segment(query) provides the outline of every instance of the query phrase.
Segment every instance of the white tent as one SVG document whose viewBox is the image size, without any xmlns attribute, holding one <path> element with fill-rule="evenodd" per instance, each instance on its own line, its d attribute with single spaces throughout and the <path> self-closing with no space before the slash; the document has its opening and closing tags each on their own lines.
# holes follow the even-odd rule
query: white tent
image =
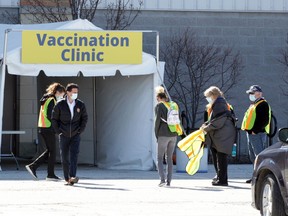
<svg viewBox="0 0 288 216">
<path fill-rule="evenodd" d="M 101 77 L 97 81 L 97 92 L 90 93 L 96 95 L 94 100 L 95 107 L 90 109 L 89 117 L 97 115 L 96 122 L 92 122 L 94 118 L 89 118 L 88 127 L 96 124 L 95 131 L 84 135 L 88 139 L 82 138 L 84 144 L 81 143 L 79 162 L 94 164 L 95 160 L 98 166 L 104 168 L 135 169 L 148 170 L 153 168 L 155 159 L 155 139 L 153 131 L 154 107 L 155 103 L 154 94 L 154 87 L 158 85 L 157 64 L 155 58 L 151 54 L 143 53 L 142 57 L 142 64 L 136 65 L 119 65 L 65 64 L 22 64 L 21 59 L 21 48 L 22 44 L 21 33 L 22 30 L 47 30 L 104 31 L 86 20 L 77 19 L 73 21 L 45 24 L 21 25 L 0 25 L 0 57 L 3 61 L 3 56 L 7 53 L 6 57 L 2 63 L 0 101 L 0 131 L 2 131 L 3 108 L 5 77 L 5 69 L 3 62 L 6 66 L 9 74 L 25 76 L 37 76 L 41 70 L 48 76 L 57 77 L 68 77 L 77 76 L 80 70 L 84 77 Z M 5 50 L 4 36 L 7 29 L 13 29 L 8 35 L 8 42 Z M 97 148 L 97 153 L 92 151 L 93 147 Z M 122 74 L 120 75 L 115 73 L 118 71 Z M 163 67 L 160 71 L 163 75 Z"/>
</svg>

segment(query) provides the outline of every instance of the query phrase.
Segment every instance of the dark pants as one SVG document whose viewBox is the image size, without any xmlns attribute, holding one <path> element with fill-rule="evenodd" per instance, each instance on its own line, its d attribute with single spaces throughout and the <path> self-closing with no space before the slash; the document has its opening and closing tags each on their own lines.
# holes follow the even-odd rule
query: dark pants
<svg viewBox="0 0 288 216">
<path fill-rule="evenodd" d="M 62 135 L 60 136 L 59 137 L 60 148 L 60 152 L 62 163 L 63 171 L 65 180 L 67 181 L 72 177 L 76 177 L 77 168 L 77 164 L 79 151 L 80 139 L 80 135 L 76 135 L 72 137 L 66 137 Z"/>
<path fill-rule="evenodd" d="M 212 147 L 209 149 L 211 150 L 213 162 L 216 172 L 219 182 L 223 183 L 227 183 L 228 181 L 228 177 L 227 173 L 228 165 L 227 154 L 219 152 L 214 148 Z"/>
<path fill-rule="evenodd" d="M 46 150 L 33 162 L 30 164 L 35 170 L 42 164 L 47 160 L 48 160 L 48 164 L 47 171 L 48 176 L 54 176 L 54 169 L 56 158 L 56 143 L 55 134 L 52 130 L 48 130 L 42 129 L 41 130 L 38 135 L 39 139 L 39 143 L 46 146 Z"/>
</svg>

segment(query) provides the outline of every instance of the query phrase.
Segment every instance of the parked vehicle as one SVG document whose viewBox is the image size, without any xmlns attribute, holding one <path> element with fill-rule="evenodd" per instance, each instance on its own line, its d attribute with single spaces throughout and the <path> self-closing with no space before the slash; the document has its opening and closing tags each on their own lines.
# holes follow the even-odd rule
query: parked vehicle
<svg viewBox="0 0 288 216">
<path fill-rule="evenodd" d="M 262 216 L 288 216 L 288 128 L 281 128 L 278 133 L 278 137 L 279 141 L 267 148 L 257 156 L 254 165 L 254 170 L 252 180 L 252 204 L 256 209 L 260 210 Z"/>
</svg>

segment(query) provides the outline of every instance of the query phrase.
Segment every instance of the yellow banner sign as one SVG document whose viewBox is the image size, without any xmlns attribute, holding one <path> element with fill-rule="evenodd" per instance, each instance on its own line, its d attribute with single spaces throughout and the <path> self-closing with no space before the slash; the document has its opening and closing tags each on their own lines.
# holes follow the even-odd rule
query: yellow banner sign
<svg viewBox="0 0 288 216">
<path fill-rule="evenodd" d="M 22 32 L 22 63 L 33 64 L 111 64 L 142 64 L 142 32 L 123 32 L 101 31 L 88 32 L 56 31 L 31 31 L 27 30 Z"/>
</svg>

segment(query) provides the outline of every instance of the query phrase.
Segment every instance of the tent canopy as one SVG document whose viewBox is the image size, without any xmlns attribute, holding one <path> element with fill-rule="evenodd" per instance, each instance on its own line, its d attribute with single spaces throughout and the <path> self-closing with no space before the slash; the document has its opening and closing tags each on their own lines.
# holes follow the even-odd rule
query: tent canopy
<svg viewBox="0 0 288 216">
<path fill-rule="evenodd" d="M 101 28 L 97 27 L 87 20 L 78 19 L 71 21 L 54 23 L 42 24 L 20 25 L 8 25 L 4 24 L 0 25 L 0 41 L 4 41 L 5 31 L 10 28 L 12 31 L 8 33 L 8 38 L 6 63 L 8 67 L 8 73 L 16 75 L 33 76 L 38 76 L 39 72 L 42 71 L 48 76 L 77 76 L 81 72 L 85 76 L 114 76 L 118 70 L 123 76 L 134 75 L 143 75 L 155 73 L 156 69 L 155 58 L 151 55 L 143 52 L 142 57 L 142 64 L 134 65 L 127 65 L 87 64 L 21 64 L 21 57 L 22 35 L 22 30 L 66 30 L 89 31 L 103 31 Z M 0 43 L 0 58 L 3 58 L 4 43 Z"/>
<path fill-rule="evenodd" d="M 155 57 L 146 53 L 142 52 L 142 64 L 135 65 L 75 64 L 22 64 L 21 59 L 22 35 L 22 30 L 64 30 L 87 31 L 104 31 L 86 20 L 79 19 L 72 21 L 44 24 L 22 25 L 0 25 L 0 45 L 0 58 L 4 58 L 4 36 L 7 29 L 11 29 L 8 34 L 8 40 L 6 48 L 6 65 L 9 73 L 14 75 L 37 76 L 41 70 L 48 76 L 69 77 L 77 76 L 81 72 L 84 76 L 91 77 L 104 76 L 109 77 L 105 80 L 98 78 L 96 85 L 89 85 L 89 83 L 81 83 L 86 91 L 84 101 L 86 101 L 89 112 L 98 116 L 97 122 L 88 121 L 87 130 L 84 131 L 86 140 L 80 141 L 85 143 L 86 153 L 79 158 L 84 158 L 84 163 L 93 163 L 93 159 L 85 162 L 89 158 L 96 157 L 93 154 L 93 146 L 97 141 L 97 161 L 100 167 L 107 168 L 121 168 L 147 170 L 153 168 L 153 163 L 156 159 L 156 143 L 153 128 L 153 122 L 154 115 L 153 108 L 155 104 L 154 93 L 154 87 L 159 84 L 158 70 L 163 77 L 164 68 L 164 64 L 159 64 L 159 71 Z M 5 68 L 2 64 L 0 80 L 0 131 L 2 131 L 5 76 Z M 93 131 L 93 124 L 102 125 Z M 98 134 L 97 140 L 92 138 L 94 133 Z M 93 95 L 95 93 L 97 100 L 97 104 Z M 118 76 L 116 72 L 120 72 L 122 76 Z M 2 141 L 0 138 L 0 152 Z M 134 76 L 129 78 L 124 76 Z M 96 102 L 96 106 L 92 103 Z"/>
</svg>

